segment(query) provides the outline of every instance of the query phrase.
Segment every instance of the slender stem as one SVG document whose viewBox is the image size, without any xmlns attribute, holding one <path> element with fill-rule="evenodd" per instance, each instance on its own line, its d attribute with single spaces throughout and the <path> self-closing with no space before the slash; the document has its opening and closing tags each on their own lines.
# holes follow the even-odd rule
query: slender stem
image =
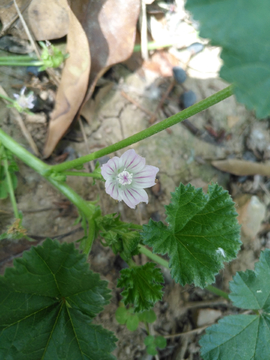
<svg viewBox="0 0 270 360">
<path fill-rule="evenodd" d="M 14 155 L 20 159 L 30 167 L 43 176 L 51 167 L 40 160 L 25 149 L 9 136 L 2 130 L 0 128 L 0 141 L 4 147 L 8 148 Z M 47 180 L 55 187 L 64 195 L 76 206 L 84 213 L 87 218 L 92 217 L 92 212 L 88 206 L 87 202 L 82 199 L 74 190 L 70 188 L 67 184 L 58 182 L 48 176 Z"/>
<path fill-rule="evenodd" d="M 147 49 L 149 50 L 162 49 L 160 48 L 170 47 L 174 45 L 174 44 L 166 42 L 167 43 L 148 42 L 147 45 Z M 134 47 L 133 52 L 137 52 L 141 51 L 141 44 L 136 44 Z"/>
<path fill-rule="evenodd" d="M 233 86 L 231 85 L 224 89 L 188 108 L 140 132 L 105 148 L 74 160 L 62 163 L 62 164 L 52 166 L 51 171 L 55 171 L 60 172 L 65 170 L 70 169 L 114 152 L 147 138 L 163 130 L 176 124 L 201 111 L 206 109 L 215 104 L 227 98 L 233 94 Z"/>
<path fill-rule="evenodd" d="M 154 254 L 148 249 L 144 246 L 143 245 L 139 245 L 139 251 L 144 254 L 149 258 L 155 262 L 159 264 L 168 269 L 170 269 L 169 267 L 169 263 L 158 255 Z M 211 285 L 208 285 L 208 286 L 204 288 L 211 292 L 228 300 L 230 300 L 228 294 L 225 292 Z"/>
<path fill-rule="evenodd" d="M 149 249 L 142 245 L 139 245 L 139 251 L 155 262 L 168 269 L 170 269 L 169 267 L 169 263 L 165 260 L 159 256 L 155 254 L 152 253 Z"/>
<path fill-rule="evenodd" d="M 90 177 L 98 179 L 101 179 L 102 181 L 103 177 L 99 174 L 91 173 L 71 171 L 67 171 L 63 172 L 64 175 L 71 176 L 75 176 Z"/>
<path fill-rule="evenodd" d="M 230 299 L 227 293 L 211 285 L 209 285 L 205 288 L 209 291 L 213 293 L 226 299 L 230 301 Z"/>
<path fill-rule="evenodd" d="M 51 167 L 26 150 L 25 148 L 20 145 L 13 139 L 8 135 L 1 129 L 0 130 L 0 141 L 4 147 L 5 147 L 10 150 L 13 154 L 37 172 L 42 175 L 44 175 Z"/>
<path fill-rule="evenodd" d="M 28 62 L 0 62 L 0 66 L 42 66 L 43 64 L 43 62 L 41 61 L 30 61 Z"/>
<path fill-rule="evenodd" d="M 148 335 L 149 337 L 150 333 L 149 324 L 145 321 L 144 324 Z"/>
<path fill-rule="evenodd" d="M 10 174 L 8 167 L 8 161 L 5 155 L 4 154 L 3 162 L 6 176 L 8 188 L 8 190 L 14 213 L 16 219 L 20 219 L 19 214 L 15 197 L 14 190 Z"/>
<path fill-rule="evenodd" d="M 6 57 L 2 56 L 0 58 L 0 62 L 5 61 L 29 61 L 27 60 L 32 61 L 37 60 L 37 59 L 30 56 L 24 55 L 20 55 L 16 56 L 4 56 Z"/>
<path fill-rule="evenodd" d="M 3 96 L 0 92 L 0 98 L 4 98 L 3 99 L 12 103 L 16 102 L 14 101 L 16 100 L 13 100 L 10 98 L 4 95 Z"/>
</svg>

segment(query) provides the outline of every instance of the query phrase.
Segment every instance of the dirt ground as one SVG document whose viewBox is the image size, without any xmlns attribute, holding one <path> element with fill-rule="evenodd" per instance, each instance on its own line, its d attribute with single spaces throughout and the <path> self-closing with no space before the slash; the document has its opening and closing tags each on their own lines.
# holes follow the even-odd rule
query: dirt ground
<svg viewBox="0 0 270 360">
<path fill-rule="evenodd" d="M 232 158 L 263 162 L 270 159 L 269 119 L 258 121 L 252 112 L 248 111 L 232 97 L 191 118 L 184 124 L 178 124 L 163 132 L 132 146 L 149 164 L 159 167 L 159 188 L 149 189 L 149 204 L 139 204 L 135 211 L 112 199 L 105 193 L 103 184 L 93 184 L 90 178 L 68 178 L 67 183 L 86 200 L 93 201 L 99 197 L 103 214 L 120 213 L 122 220 L 142 224 L 147 223 L 150 219 L 166 221 L 164 205 L 170 202 L 170 194 L 180 182 L 205 189 L 209 183 L 216 182 L 229 190 L 235 201 L 241 224 L 243 245 L 237 259 L 225 267 L 216 278 L 216 286 L 225 291 L 229 291 L 229 282 L 236 271 L 254 268 L 254 262 L 258 259 L 260 251 L 270 247 L 269 208 L 270 200 L 270 180 L 261 176 L 236 176 L 223 172 L 212 166 L 212 161 Z M 53 163 L 80 156 L 114 143 L 150 126 L 148 112 L 155 112 L 162 96 L 173 80 L 138 64 L 136 53 L 129 61 L 112 67 L 99 82 L 86 114 L 92 121 L 82 120 L 87 143 L 85 143 L 80 126 L 75 123 L 47 162 Z M 152 334 L 167 336 L 167 347 L 155 358 L 165 360 L 200 359 L 198 341 L 205 327 L 214 323 L 223 316 L 238 312 L 230 303 L 205 290 L 188 286 L 182 287 L 171 279 L 168 271 L 162 268 L 165 280 L 164 299 L 155 305 L 157 320 L 150 328 Z M 37 174 L 19 161 L 18 185 L 16 195 L 19 210 L 24 214 L 23 225 L 38 244 L 48 237 L 70 242 L 82 237 L 82 229 L 77 225 L 72 225 L 78 215 L 76 209 L 68 201 Z M 141 326 L 132 333 L 116 322 L 114 314 L 121 299 L 120 290 L 115 287 L 120 271 L 124 266 L 124 262 L 96 240 L 89 258 L 89 263 L 92 270 L 100 273 L 102 278 L 107 280 L 112 291 L 111 304 L 96 318 L 96 322 L 115 333 L 119 340 L 114 353 L 118 360 L 136 359 L 141 360 L 150 360 L 153 356 L 147 355 L 143 341 L 146 335 L 145 327 Z M 40 151 L 45 143 L 48 115 L 53 105 L 54 89 L 45 86 L 46 75 L 39 80 L 27 73 L 25 68 L 0 67 L 0 82 L 10 96 L 25 84 L 31 85 L 37 96 L 41 92 L 32 84 L 44 85 L 45 100 L 40 99 L 35 118 L 22 117 Z M 188 63 L 185 88 L 194 91 L 198 101 L 228 86 L 217 75 L 220 66 L 219 49 L 208 46 Z M 0 127 L 26 148 L 30 149 L 12 112 L 0 101 Z M 3 240 L 0 245 L 0 263 L 2 275 L 6 266 L 11 266 L 12 260 L 33 244 L 26 241 L 13 241 Z M 157 122 L 182 110 L 179 100 L 184 87 L 176 84 L 157 114 Z M 3 232 L 13 221 L 12 209 L 8 199 L 0 202 L 0 228 Z M 142 254 L 134 260 L 139 264 L 143 264 L 148 260 Z M 114 155 L 122 155 L 121 150 Z"/>
</svg>

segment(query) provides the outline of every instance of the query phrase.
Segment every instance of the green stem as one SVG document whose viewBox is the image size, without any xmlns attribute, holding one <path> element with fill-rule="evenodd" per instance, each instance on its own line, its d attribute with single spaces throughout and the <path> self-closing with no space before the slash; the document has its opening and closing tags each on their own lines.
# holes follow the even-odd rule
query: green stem
<svg viewBox="0 0 270 360">
<path fill-rule="evenodd" d="M 4 155 L 3 162 L 6 176 L 8 188 L 8 190 L 14 213 L 16 219 L 20 219 L 19 214 L 15 197 L 14 190 L 10 174 L 8 167 L 8 161 L 5 155 L 4 153 Z"/>
<path fill-rule="evenodd" d="M 8 135 L 1 129 L 0 130 L 0 141 L 4 147 L 5 147 L 11 151 L 12 153 L 26 164 L 37 172 L 42 175 L 47 172 L 51 167 L 26 150 L 25 148 L 20 145 L 13 139 Z"/>
<path fill-rule="evenodd" d="M 0 128 L 0 141 L 4 147 L 8 148 L 13 154 L 25 163 L 30 167 L 43 176 L 51 167 L 40 160 L 25 149 L 9 136 L 2 130 Z M 87 218 L 93 215 L 88 206 L 87 202 L 82 199 L 74 190 L 70 188 L 67 184 L 58 182 L 48 176 L 47 180 L 55 187 L 64 195 L 76 206 L 84 213 Z"/>
<path fill-rule="evenodd" d="M 149 258 L 155 262 L 168 269 L 170 269 L 169 267 L 169 263 L 158 255 L 154 254 L 148 249 L 144 246 L 143 245 L 139 245 L 139 251 L 143 254 L 144 254 Z M 227 293 L 211 285 L 208 285 L 208 286 L 204 288 L 211 292 L 228 300 L 230 300 L 229 297 Z"/>
<path fill-rule="evenodd" d="M 152 50 L 159 49 L 167 47 L 170 47 L 174 45 L 174 44 L 166 42 L 162 43 L 152 42 L 148 42 L 147 47 L 148 50 Z M 137 52 L 141 51 L 141 46 L 140 44 L 136 44 L 134 47 L 133 52 Z"/>
<path fill-rule="evenodd" d="M 0 62 L 5 61 L 34 61 L 38 59 L 30 56 L 24 55 L 19 55 L 17 56 L 6 56 L 0 57 Z"/>
<path fill-rule="evenodd" d="M 198 113 L 223 100 L 227 98 L 233 94 L 233 86 L 231 85 L 224 89 L 188 108 L 146 129 L 119 142 L 109 146 L 105 148 L 74 160 L 62 163 L 62 164 L 52 166 L 50 171 L 61 172 L 65 170 L 74 168 L 83 164 L 124 148 L 138 142 L 151 136 L 186 119 L 191 116 Z"/>
<path fill-rule="evenodd" d="M 43 62 L 41 61 L 34 61 L 30 62 L 30 61 L 28 62 L 0 62 L 0 66 L 42 66 L 43 64 Z"/>
<path fill-rule="evenodd" d="M 16 102 L 14 101 L 16 100 L 13 100 L 10 98 L 4 95 L 0 94 L 0 98 L 4 98 L 3 99 L 12 103 Z"/>
<path fill-rule="evenodd" d="M 211 292 L 228 300 L 229 302 L 230 300 L 230 299 L 227 293 L 211 285 L 209 285 L 204 289 L 206 289 Z"/>
<path fill-rule="evenodd" d="M 165 260 L 159 256 L 151 252 L 149 249 L 142 245 L 139 245 L 139 251 L 155 262 L 168 269 L 170 269 L 169 267 L 169 263 Z"/>
<path fill-rule="evenodd" d="M 70 176 L 75 176 L 90 177 L 98 179 L 103 180 L 103 177 L 99 174 L 91 173 L 70 171 L 67 171 L 63 172 L 63 175 Z"/>
</svg>

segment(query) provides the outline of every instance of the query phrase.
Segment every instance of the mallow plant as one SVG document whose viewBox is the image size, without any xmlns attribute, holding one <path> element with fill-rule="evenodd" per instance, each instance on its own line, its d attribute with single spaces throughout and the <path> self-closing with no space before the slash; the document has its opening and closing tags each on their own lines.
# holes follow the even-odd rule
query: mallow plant
<svg viewBox="0 0 270 360">
<path fill-rule="evenodd" d="M 84 234 L 83 239 L 76 239 L 80 246 L 47 238 L 40 246 L 32 248 L 14 261 L 13 267 L 6 269 L 4 276 L 0 277 L 0 358 L 13 360 L 72 360 L 76 359 L 107 360 L 115 359 L 112 353 L 116 346 L 117 340 L 113 333 L 92 321 L 109 302 L 111 297 L 107 282 L 100 279 L 99 275 L 90 270 L 87 260 L 94 241 L 99 241 L 104 246 L 109 246 L 115 254 L 119 254 L 128 266 L 120 272 L 117 286 L 122 289 L 122 301 L 116 315 L 117 321 L 134 330 L 140 323 L 144 324 L 148 335 L 144 340 L 148 353 L 154 355 L 166 345 L 165 339 L 149 334 L 149 324 L 155 320 L 152 309 L 155 303 L 163 298 L 163 282 L 162 267 L 168 268 L 174 281 L 182 285 L 189 284 L 207 289 L 227 299 L 238 309 L 250 310 L 242 314 L 227 316 L 206 330 L 200 341 L 201 356 L 204 360 L 257 359 L 263 360 L 270 359 L 270 249 L 263 250 L 254 271 L 238 272 L 230 284 L 230 293 L 226 294 L 213 285 L 216 275 L 225 264 L 236 257 L 241 245 L 240 230 L 233 201 L 227 191 L 217 184 L 210 184 L 207 193 L 190 185 L 180 184 L 171 195 L 171 202 L 165 207 L 166 223 L 150 221 L 144 225 L 122 222 L 118 214 L 102 213 L 99 204 L 84 200 L 65 183 L 68 176 L 90 176 L 97 182 L 104 182 L 107 195 L 133 209 L 141 202 L 149 203 L 146 189 L 154 185 L 158 169 L 155 164 L 146 165 L 147 161 L 132 149 L 132 145 L 144 139 L 151 142 L 151 136 L 233 95 L 249 109 L 254 109 L 259 120 L 270 115 L 270 53 L 269 22 L 270 4 L 269 0 L 237 2 L 232 0 L 215 1 L 211 0 L 187 0 L 186 7 L 200 24 L 200 36 L 213 40 L 211 44 L 221 46 L 223 65 L 219 76 L 231 84 L 223 90 L 156 124 L 119 142 L 77 159 L 52 166 L 38 159 L 0 129 L 0 194 L 2 198 L 10 196 L 15 218 L 14 224 L 1 235 L 0 239 L 26 237 L 14 194 L 17 184 L 15 173 L 18 169 L 14 160 L 19 159 L 37 172 L 77 207 Z M 101 167 L 97 166 L 91 174 L 82 171 L 82 164 L 110 154 L 112 158 Z M 16 102 L 20 109 L 31 109 L 33 96 L 22 91 Z M 136 264 L 136 256 L 142 252 L 150 261 L 141 267 Z M 121 151 L 121 158 L 112 156 L 115 151 Z M 167 255 L 169 262 L 163 259 L 162 255 Z"/>
</svg>

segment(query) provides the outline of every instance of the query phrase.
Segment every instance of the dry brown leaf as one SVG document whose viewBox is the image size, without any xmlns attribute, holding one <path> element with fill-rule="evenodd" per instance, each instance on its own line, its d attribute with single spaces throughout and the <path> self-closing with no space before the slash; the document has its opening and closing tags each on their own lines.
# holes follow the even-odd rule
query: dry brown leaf
<svg viewBox="0 0 270 360">
<path fill-rule="evenodd" d="M 95 114 L 96 111 L 101 102 L 105 97 L 110 90 L 112 89 L 114 84 L 111 82 L 110 82 L 106 84 L 106 85 L 99 89 L 99 90 L 96 96 L 95 95 L 95 99 L 89 99 L 84 105 L 80 113 L 87 121 L 90 125 L 92 120 L 92 119 Z"/>
<path fill-rule="evenodd" d="M 57 92 L 56 99 L 56 105 L 51 117 L 47 139 L 43 153 L 45 158 L 51 155 L 51 154 L 58 142 L 68 129 L 79 109 L 83 101 L 87 89 L 91 63 L 90 56 L 90 51 L 87 38 L 85 33 L 76 17 L 70 8 L 69 15 L 69 29 L 67 41 L 67 52 L 69 53 L 69 57 L 66 61 L 63 71 L 60 85 Z"/>
<path fill-rule="evenodd" d="M 256 163 L 243 160 L 231 159 L 227 160 L 218 161 L 214 161 L 213 160 L 212 165 L 222 171 L 230 173 L 239 176 L 241 176 L 260 175 L 270 177 L 270 164 L 264 163 Z"/>
<path fill-rule="evenodd" d="M 29 0 L 24 0 L 24 3 L 27 3 L 28 7 L 25 5 L 20 7 L 24 19 L 27 25 L 31 30 L 33 35 L 36 40 L 49 40 L 64 37 L 67 33 L 69 24 L 68 5 L 66 0 L 33 0 L 30 2 Z M 9 33 L 24 39 L 28 39 L 20 20 L 18 19 L 9 31 Z M 10 6 L 9 11 L 13 12 L 14 8 Z M 18 5 L 23 1 L 17 1 Z M 17 16 L 13 18 L 15 20 Z M 13 0 L 10 2 L 13 3 Z"/>
<path fill-rule="evenodd" d="M 163 77 L 172 77 L 173 73 L 172 68 L 179 65 L 179 61 L 171 54 L 166 51 L 160 50 L 161 51 L 156 51 L 149 61 L 144 61 L 143 65 L 143 69 L 147 69 L 157 73 Z"/>
<path fill-rule="evenodd" d="M 86 33 L 88 38 L 91 51 L 91 63 L 90 86 L 102 69 L 125 60 L 132 54 L 134 45 L 136 26 L 140 8 L 140 0 L 101 0 L 97 1 L 81 0 L 70 0 L 72 10 L 77 17 Z"/>
<path fill-rule="evenodd" d="M 0 20 L 2 24 L 2 28 L 0 32 L 0 36 L 1 36 L 5 33 L 18 17 L 18 14 L 16 8 L 15 8 L 13 0 L 1 0 L 0 9 Z M 17 0 L 17 4 L 20 9 L 22 13 L 28 6 L 30 4 L 31 0 Z"/>
</svg>

